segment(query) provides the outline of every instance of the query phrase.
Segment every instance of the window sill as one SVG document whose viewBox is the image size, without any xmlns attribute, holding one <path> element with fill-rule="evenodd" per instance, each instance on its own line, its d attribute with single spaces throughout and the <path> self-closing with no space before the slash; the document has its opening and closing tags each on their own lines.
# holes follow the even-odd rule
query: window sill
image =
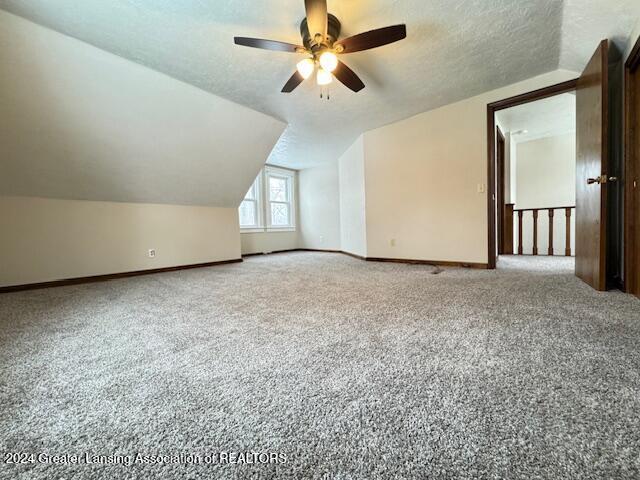
<svg viewBox="0 0 640 480">
<path fill-rule="evenodd" d="M 241 228 L 240 231 L 241 234 L 246 233 L 264 233 L 293 232 L 297 231 L 295 227 L 283 227 L 279 228 L 275 227 L 271 227 L 267 228 Z"/>
</svg>

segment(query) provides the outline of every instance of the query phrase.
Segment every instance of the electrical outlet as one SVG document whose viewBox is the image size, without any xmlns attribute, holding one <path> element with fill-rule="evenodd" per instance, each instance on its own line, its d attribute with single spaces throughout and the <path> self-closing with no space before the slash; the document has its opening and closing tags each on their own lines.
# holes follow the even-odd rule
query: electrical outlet
<svg viewBox="0 0 640 480">
<path fill-rule="evenodd" d="M 397 239 L 394 238 L 390 239 L 390 245 L 391 247 L 395 247 L 396 245 L 396 240 Z"/>
<path fill-rule="evenodd" d="M 154 249 L 149 249 L 148 252 L 148 257 L 151 258 L 155 258 L 156 254 L 156 250 Z"/>
<path fill-rule="evenodd" d="M 321 244 L 324 244 L 324 237 L 321 235 L 319 238 Z"/>
</svg>

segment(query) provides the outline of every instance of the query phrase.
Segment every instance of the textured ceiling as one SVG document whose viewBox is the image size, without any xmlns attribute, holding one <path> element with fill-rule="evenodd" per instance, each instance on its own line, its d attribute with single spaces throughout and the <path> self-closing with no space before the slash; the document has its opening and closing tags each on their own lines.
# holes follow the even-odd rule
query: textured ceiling
<svg viewBox="0 0 640 480">
<path fill-rule="evenodd" d="M 607 38 L 611 39 L 617 47 L 618 53 L 622 54 L 625 50 L 628 37 L 640 18 L 640 1 L 636 0 L 565 0 L 563 15 L 563 24 L 560 63 L 561 67 L 568 70 L 581 71 L 597 46 L 598 41 Z"/>
<path fill-rule="evenodd" d="M 522 133 L 512 137 L 516 144 L 536 139 L 575 132 L 576 124 L 576 96 L 570 92 L 534 102 L 528 103 L 500 111 L 496 113 L 497 120 L 500 126 L 506 132 L 515 132 L 527 130 L 527 133 Z"/>
<path fill-rule="evenodd" d="M 1 8 L 244 105 L 283 120 L 290 124 L 269 157 L 271 163 L 301 168 L 337 158 L 360 132 L 558 68 L 580 70 L 602 37 L 626 38 L 640 13 L 638 0 L 529 0 L 329 0 L 329 10 L 343 22 L 343 36 L 397 23 L 407 23 L 408 39 L 379 49 L 343 56 L 343 60 L 359 74 L 368 87 L 357 95 L 334 82 L 330 101 L 321 101 L 311 80 L 289 95 L 278 93 L 293 71 L 300 55 L 256 50 L 233 45 L 233 35 L 261 37 L 299 43 L 298 25 L 304 14 L 303 0 L 109 0 L 0 0 Z"/>
</svg>

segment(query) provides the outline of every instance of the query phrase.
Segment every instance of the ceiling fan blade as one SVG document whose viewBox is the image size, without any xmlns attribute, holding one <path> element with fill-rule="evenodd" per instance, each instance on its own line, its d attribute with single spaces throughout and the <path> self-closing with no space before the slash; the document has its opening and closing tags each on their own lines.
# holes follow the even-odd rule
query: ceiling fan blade
<svg viewBox="0 0 640 480">
<path fill-rule="evenodd" d="M 302 83 L 304 79 L 297 70 L 290 78 L 284 86 L 281 91 L 283 93 L 290 93 Z"/>
<path fill-rule="evenodd" d="M 304 50 L 304 47 L 288 43 L 270 40 L 261 39 L 244 37 L 234 37 L 234 43 L 238 45 L 274 51 L 280 51 L 294 53 L 298 52 L 300 49 Z"/>
<path fill-rule="evenodd" d="M 322 43 L 326 38 L 328 21 L 327 4 L 326 0 L 305 0 L 306 18 L 311 40 L 314 43 Z M 320 42 L 315 42 L 315 36 L 319 33 L 322 37 Z"/>
<path fill-rule="evenodd" d="M 342 62 L 338 60 L 338 65 L 333 72 L 334 76 L 342 83 L 354 92 L 358 92 L 366 87 L 358 76 L 346 65 Z"/>
<path fill-rule="evenodd" d="M 343 49 L 342 53 L 351 53 L 371 49 L 392 43 L 406 38 L 406 25 L 402 24 L 373 30 L 359 34 L 337 42 L 336 45 L 341 45 Z"/>
</svg>

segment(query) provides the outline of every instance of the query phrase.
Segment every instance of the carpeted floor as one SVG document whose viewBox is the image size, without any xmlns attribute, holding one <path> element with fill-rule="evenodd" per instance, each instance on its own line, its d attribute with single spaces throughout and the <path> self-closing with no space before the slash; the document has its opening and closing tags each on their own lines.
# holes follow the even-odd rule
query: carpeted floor
<svg viewBox="0 0 640 480">
<path fill-rule="evenodd" d="M 449 268 L 434 276 L 432 267 L 365 262 L 341 255 L 303 252 L 248 258 L 244 263 L 77 286 L 0 295 L 0 479 L 306 478 L 357 479 L 640 479 L 640 300 L 617 292 L 597 293 L 572 276 L 572 260 L 560 258 L 503 258 L 497 272 Z M 152 455 L 184 455 L 158 463 L 106 464 L 134 459 L 137 452 L 156 462 Z M 80 455 L 79 464 L 53 464 L 53 455 Z M 260 454 L 282 454 L 268 464 Z M 36 455 L 8 458 L 11 452 Z M 25 464 L 6 464 L 12 458 Z"/>
</svg>

